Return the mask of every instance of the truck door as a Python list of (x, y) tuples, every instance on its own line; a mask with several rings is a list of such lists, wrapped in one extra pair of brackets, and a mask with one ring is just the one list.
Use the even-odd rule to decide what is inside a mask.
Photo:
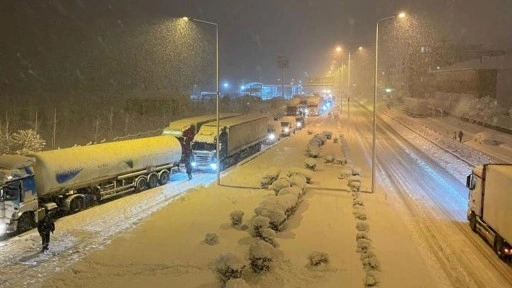
[(469, 201), (468, 206), (470, 211), (472, 211), (478, 216), (482, 217), (483, 215), (482, 206), (483, 188), (483, 183), (482, 178), (478, 177), (477, 175), (473, 174), (474, 188), (469, 190), (469, 197), (468, 201)]

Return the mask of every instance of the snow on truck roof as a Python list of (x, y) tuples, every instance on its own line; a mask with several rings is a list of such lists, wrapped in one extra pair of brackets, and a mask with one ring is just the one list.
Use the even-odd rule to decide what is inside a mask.
[[(198, 124), (210, 122), (216, 120), (217, 116), (216, 114), (211, 114), (209, 115), (205, 115), (176, 120), (171, 122), (170, 123), (167, 128), (165, 128), (162, 134), (169, 134), (173, 135), (176, 133), (172, 133), (173, 131), (178, 132), (182, 132), (188, 129), (193, 125), (198, 125)], [(241, 115), (240, 113), (223, 113), (218, 115), (220, 119), (223, 119), (233, 117)], [(174, 135), (178, 137), (182, 135), (180, 135)]]
[[(219, 127), (223, 128), (224, 127), (229, 127), (237, 125), (243, 123), (260, 119), (265, 118), (266, 120), (267, 116), (263, 114), (245, 114), (240, 116), (224, 119), (220, 121), (219, 122)], [(203, 125), (203, 127), (207, 126), (208, 127), (217, 127), (217, 121), (213, 121)]]
[[(225, 127), (229, 128), (243, 123), (259, 120), (263, 118), (266, 124), (269, 118), (263, 114), (245, 114), (240, 116), (224, 119), (219, 121), (219, 125), (220, 129)], [(214, 143), (214, 139), (217, 135), (217, 121), (214, 121), (204, 124), (203, 124), (199, 132), (195, 135), (194, 140), (196, 142)]]

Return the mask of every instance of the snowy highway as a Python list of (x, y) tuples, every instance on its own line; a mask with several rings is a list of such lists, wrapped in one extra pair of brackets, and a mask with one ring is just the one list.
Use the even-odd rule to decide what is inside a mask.
[[(418, 246), (422, 247), (423, 257), (429, 261), (434, 274), (447, 279), (451, 287), (512, 287), (512, 270), (510, 266), (498, 259), (491, 248), (476, 234), (472, 232), (466, 220), (467, 200), (467, 189), (463, 182), (472, 168), (469, 164), (436, 145), (435, 140), (431, 142), (418, 134), (414, 128), (424, 126), (409, 117), (408, 124), (412, 125), (411, 129), (385, 116), (378, 119), (377, 138), (377, 176), (380, 187), (386, 194), (388, 201), (406, 221), (408, 229), (417, 236)], [(371, 151), (370, 142), (363, 140), (371, 128), (367, 120), (369, 112), (361, 109), (355, 109), (352, 131), (357, 133), (359, 144), (368, 146), (366, 151)]]
[(93, 207), (76, 214), (61, 218), (56, 221), (56, 229), (50, 244), (50, 253), (40, 254), (41, 241), (36, 229), (27, 232), (4, 241), (0, 242), (0, 287), (39, 287), (45, 277), (67, 266), (91, 252), (108, 244), (112, 238), (124, 231), (132, 229), (140, 221), (177, 198), (184, 192), (196, 186), (207, 185), (215, 181), (216, 174), (196, 173), (190, 182), (184, 172), (172, 175), (169, 184), (139, 193), (116, 199)]
[[(376, 182), (377, 190), (374, 194), (364, 192), (368, 210), (372, 209), (373, 199), (383, 198), (388, 208), (404, 222), (401, 233), (410, 234), (411, 245), (418, 247), (420, 259), (410, 259), (410, 263), (424, 262), (429, 271), (423, 272), (432, 276), (438, 287), (512, 287), (512, 268), (497, 257), (491, 248), (477, 235), (471, 231), (466, 219), (467, 192), (463, 182), (471, 167), (468, 160), (445, 149), (434, 139), (429, 139), (420, 131), (425, 124), (408, 117), (406, 125), (394, 120), (391, 116), (382, 115), (378, 118)], [(105, 248), (115, 238), (136, 227), (138, 223), (161, 208), (178, 199), (186, 191), (215, 182), (215, 174), (194, 174), (193, 181), (188, 181), (184, 173), (174, 174), (168, 185), (120, 198), (60, 219), (56, 223), (56, 231), (52, 238), (50, 254), (39, 254), (40, 238), (35, 229), (0, 243), (0, 287), (45, 287), (46, 279), (70, 267), (95, 251)], [(372, 126), (370, 112), (357, 106), (351, 109), (350, 122), (345, 111), (340, 121), (327, 115), (309, 119), (307, 130), (330, 130), (345, 134), (352, 151), (352, 157), (360, 163), (366, 177), (371, 175)], [(376, 237), (373, 242), (377, 252), (384, 253), (385, 245)], [(295, 139), (288, 139), (275, 145), (286, 147)], [(261, 154), (279, 153), (272, 149)], [(292, 137), (305, 137), (305, 130), (298, 135)], [(374, 235), (388, 233), (373, 230)], [(224, 175), (238, 168), (233, 166)], [(368, 190), (369, 186), (367, 182), (362, 188)], [(471, 154), (459, 150), (464, 156)], [(375, 227), (379, 229), (380, 224), (377, 220)], [(84, 272), (72, 270), (75, 274)]]

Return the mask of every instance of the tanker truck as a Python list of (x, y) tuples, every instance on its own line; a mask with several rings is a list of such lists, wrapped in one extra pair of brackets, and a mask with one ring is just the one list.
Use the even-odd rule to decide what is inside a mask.
[[(193, 117), (177, 120), (172, 122), (163, 130), (162, 135), (171, 135), (175, 137), (180, 141), (182, 148), (182, 161), (185, 161), (187, 156), (191, 154), (191, 143), (194, 137), (197, 133), (203, 124), (213, 121), (217, 119), (217, 114), (206, 115)], [(224, 113), (219, 115), (219, 119), (224, 119), (241, 115), (242, 114), (236, 113)]]
[(467, 214), (470, 227), (473, 231), (481, 235), (493, 248), (498, 257), (504, 260), (510, 259), (512, 255), (512, 226), (510, 222), (512, 219), (512, 164), (486, 164), (484, 165), (478, 165), (473, 168), (471, 174), (467, 176), (466, 185), (469, 190), (469, 197)]
[[(219, 137), (217, 137), (217, 122), (213, 121), (202, 126), (192, 143), (192, 159), (191, 163), (194, 169), (199, 170), (214, 171), (226, 168), (261, 150), (261, 144), (265, 141), (267, 134), (268, 119), (265, 115), (259, 114), (247, 114), (222, 120), (219, 123)], [(217, 161), (217, 139), (219, 139), (219, 161)]]
[(63, 215), (75, 213), (90, 205), (109, 198), (130, 192), (137, 192), (167, 183), (171, 174), (175, 172), (182, 153), (179, 141), (174, 137), (166, 135), (138, 139), (46, 151), (33, 153), (26, 156), (16, 155), (0, 155), (0, 234), (11, 233), (15, 232), (20, 233), (32, 229), (43, 216), (50, 212), (55, 212)]

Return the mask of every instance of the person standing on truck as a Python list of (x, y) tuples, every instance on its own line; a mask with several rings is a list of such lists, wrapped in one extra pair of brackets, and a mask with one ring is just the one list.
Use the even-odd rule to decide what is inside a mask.
[(41, 252), (43, 252), (49, 249), (50, 235), (50, 233), (53, 233), (55, 229), (55, 225), (53, 221), (52, 217), (49, 213), (45, 215), (45, 216), (38, 224), (38, 230), (40, 237), (41, 235), (42, 243), (42, 248)]

